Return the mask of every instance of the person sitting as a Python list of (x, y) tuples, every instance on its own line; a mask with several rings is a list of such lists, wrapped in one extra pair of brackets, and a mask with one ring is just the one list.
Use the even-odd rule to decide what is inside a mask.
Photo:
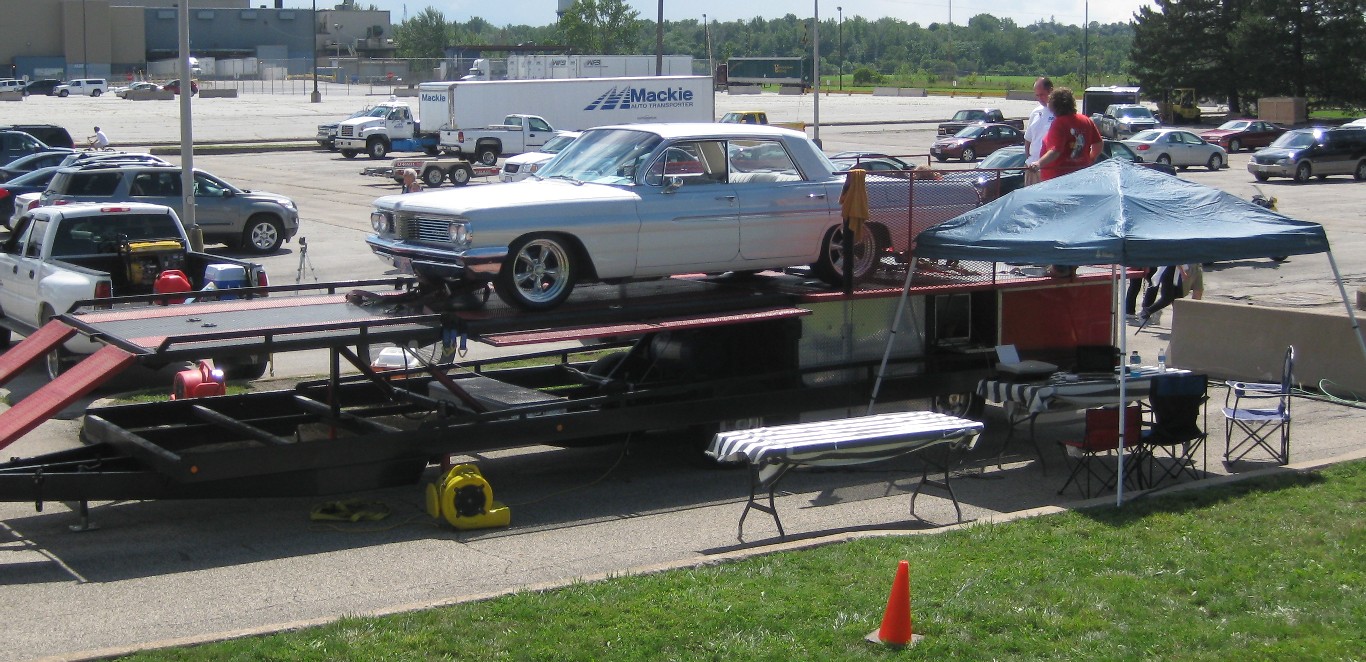
[(88, 146), (90, 149), (105, 150), (109, 149), (110, 140), (98, 125), (94, 127), (95, 134), (88, 138)]

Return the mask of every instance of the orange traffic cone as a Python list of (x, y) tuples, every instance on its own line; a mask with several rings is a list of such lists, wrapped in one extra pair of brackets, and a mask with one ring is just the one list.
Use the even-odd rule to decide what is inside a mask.
[(866, 639), (871, 642), (898, 648), (912, 645), (924, 637), (914, 634), (910, 610), (909, 566), (907, 560), (901, 560), (899, 564), (882, 622), (881, 627), (867, 635)]

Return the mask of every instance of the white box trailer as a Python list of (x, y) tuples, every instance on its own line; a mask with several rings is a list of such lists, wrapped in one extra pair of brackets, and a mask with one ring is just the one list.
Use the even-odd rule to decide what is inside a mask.
[(653, 122), (713, 122), (715, 118), (714, 94), (709, 76), (647, 76), (640, 77), (490, 81), (454, 81), (422, 83), (419, 87), (419, 112), (422, 134), (486, 127), (500, 122), (509, 114), (538, 114), (558, 130), (581, 130), (601, 125)]
[[(507, 58), (507, 79), (512, 80), (650, 76), (656, 75), (656, 56), (649, 55), (538, 55), (513, 54)], [(693, 57), (688, 55), (667, 55), (662, 58), (662, 74), (668, 76), (693, 75)]]

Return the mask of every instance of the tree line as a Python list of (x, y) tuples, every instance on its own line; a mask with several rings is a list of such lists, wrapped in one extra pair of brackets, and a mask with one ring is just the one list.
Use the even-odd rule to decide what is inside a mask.
[[(744, 21), (665, 20), (663, 32), (663, 53), (720, 63), (733, 56), (809, 56), (818, 31), (821, 76), (862, 73), (861, 79), (876, 84), (882, 76), (931, 84), (975, 76), (1050, 76), (1068, 81), (1084, 79), (1131, 83), (1153, 91), (1193, 86), (1201, 96), (1226, 101), (1232, 110), (1240, 110), (1248, 100), (1264, 96), (1305, 96), (1322, 105), (1366, 107), (1366, 0), (1157, 0), (1156, 7), (1143, 7), (1131, 22), (1075, 26), (1050, 20), (1024, 25), (988, 14), (975, 15), (964, 25), (908, 22), (893, 18), (870, 19), (860, 16), (823, 16), (816, 32), (809, 17), (754, 18)], [(465, 44), (554, 44), (569, 53), (654, 55), (657, 29), (654, 19), (643, 17), (620, 0), (577, 0), (556, 24), (496, 26), (477, 16), (463, 22), (449, 20), (432, 6), (395, 27), (395, 39), (400, 57), (441, 58), (445, 48)]]

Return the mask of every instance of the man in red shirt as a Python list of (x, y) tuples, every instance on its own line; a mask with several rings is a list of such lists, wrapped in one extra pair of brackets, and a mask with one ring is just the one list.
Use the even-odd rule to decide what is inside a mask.
[(1049, 98), (1049, 106), (1056, 116), (1043, 141), (1043, 152), (1037, 164), (1041, 174), (1041, 180), (1048, 180), (1080, 170), (1094, 163), (1103, 149), (1103, 138), (1089, 118), (1076, 112), (1076, 103), (1072, 91), (1064, 86), (1054, 89)]

